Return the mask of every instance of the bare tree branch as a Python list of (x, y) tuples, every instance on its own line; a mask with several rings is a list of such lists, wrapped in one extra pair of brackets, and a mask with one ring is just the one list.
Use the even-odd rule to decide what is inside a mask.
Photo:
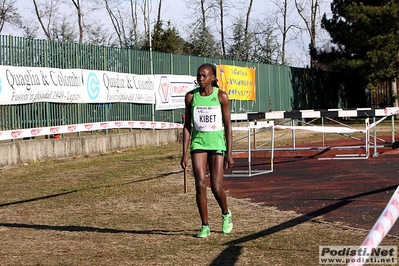
[(38, 6), (36, 1), (34, 0), (33, 1), (34, 7), (36, 16), (42, 29), (47, 37), (47, 39), (50, 39), (50, 35), (48, 34), (43, 22), (41, 19), (41, 14), (40, 14)]
[[(317, 14), (319, 7), (319, 0), (311, 0), (310, 2), (310, 6), (305, 7), (305, 3), (301, 2), (298, 2), (298, 0), (295, 0), (295, 5), (298, 12), (298, 13), (304, 22), (308, 33), (310, 38), (310, 43), (309, 47), (311, 51), (312, 50), (316, 49), (316, 24)], [(310, 61), (311, 68), (313, 67), (314, 63), (312, 56), (311, 57), (311, 63)], [(306, 11), (307, 7), (309, 10), (307, 11), (311, 13), (308, 16), (305, 14), (307, 10)]]
[(72, 0), (72, 2), (76, 9), (78, 18), (79, 36), (79, 43), (82, 43), (83, 41), (83, 36), (84, 32), (83, 27), (83, 18), (80, 2), (80, 0)]
[(105, 5), (107, 13), (108, 13), (112, 24), (115, 32), (117, 35), (117, 36), (119, 43), (120, 47), (123, 47), (123, 43), (122, 39), (121, 28), (118, 19), (114, 14), (113, 11), (110, 6), (108, 0), (103, 0), (105, 1)]
[(16, 2), (16, 0), (1, 0), (0, 3), (0, 33), (1, 33), (4, 27), (5, 23), (8, 23), (12, 25), (16, 25), (18, 26), (21, 22), (21, 17), (17, 10), (15, 6)]
[[(249, 37), (249, 21), (252, 7), (253, 1), (254, 0), (250, 0), (250, 2), (247, 10), (245, 22), (244, 35), (245, 42), (245, 46), (248, 47), (250, 42)], [(244, 61), (248, 61), (249, 53), (249, 49), (247, 49), (248, 52), (246, 54), (246, 60)]]
[(272, 1), (278, 9), (279, 12), (276, 15), (276, 24), (281, 34), (281, 62), (282, 66), (287, 64), (286, 51), (287, 44), (291, 41), (297, 39), (297, 35), (299, 34), (302, 29), (294, 23), (288, 21), (292, 16), (291, 12), (296, 8), (292, 5), (289, 4), (293, 1), (287, 0), (279, 1), (277, 0)]
[(221, 41), (222, 51), (222, 55), (225, 59), (226, 55), (225, 39), (224, 32), (224, 2), (223, 0), (219, 0), (220, 18), (220, 27)]

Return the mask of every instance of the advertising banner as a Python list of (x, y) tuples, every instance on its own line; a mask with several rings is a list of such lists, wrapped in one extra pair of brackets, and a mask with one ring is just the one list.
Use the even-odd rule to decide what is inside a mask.
[(18, 67), (6, 66), (0, 65), (0, 105), (15, 104), (23, 104), (37, 102), (56, 102), (60, 103), (77, 102), (82, 102), (82, 95), (81, 91), (83, 84), (82, 71), (79, 69), (63, 69), (49, 68), (27, 67)]
[(23, 104), (38, 102), (71, 103), (100, 103), (127, 102), (143, 104), (155, 104), (155, 75), (141, 75), (104, 71), (77, 69), (63, 69), (39, 67), (26, 67), (0, 66), (0, 105)]
[(255, 73), (255, 69), (253, 68), (240, 67), (227, 65), (217, 65), (217, 77), (220, 88), (228, 94), (230, 100), (247, 100), (256, 101)]
[(155, 104), (154, 89), (154, 75), (137, 75), (133, 74), (104, 71), (86, 70), (82, 70), (85, 84), (84, 88), (82, 89), (83, 95), (83, 103), (98, 103), (121, 102), (127, 102), (145, 104)]
[(169, 110), (174, 109), (185, 108), (185, 104), (184, 101), (186, 93), (194, 89), (196, 85), (195, 84), (196, 77), (191, 76), (187, 75), (155, 75), (156, 101), (156, 110)]

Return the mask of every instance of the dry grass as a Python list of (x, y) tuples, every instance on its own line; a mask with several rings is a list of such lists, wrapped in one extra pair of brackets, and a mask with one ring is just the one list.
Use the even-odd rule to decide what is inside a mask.
[[(170, 144), (159, 147), (146, 147), (95, 156), (43, 161), (2, 169), (0, 175), (0, 265), (233, 265), (318, 265), (318, 246), (323, 245), (359, 245), (368, 232), (316, 220), (309, 220), (293, 212), (284, 212), (241, 199), (228, 198), (229, 206), (233, 211), (235, 228), (231, 234), (223, 235), (220, 230), (220, 210), (209, 192), (209, 214), (213, 233), (206, 239), (193, 238), (200, 226), (200, 221), (196, 207), (192, 177), (189, 181), (189, 193), (183, 193), (183, 173), (179, 167), (181, 144)], [(397, 239), (386, 237), (382, 245), (397, 245)]]

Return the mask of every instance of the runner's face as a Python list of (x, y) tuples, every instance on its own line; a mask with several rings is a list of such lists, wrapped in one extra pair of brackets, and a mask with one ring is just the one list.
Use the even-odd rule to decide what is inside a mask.
[(211, 86), (211, 82), (214, 80), (214, 76), (211, 69), (209, 67), (205, 66), (199, 69), (197, 73), (197, 81), (199, 85), (201, 88), (205, 88), (209, 86)]

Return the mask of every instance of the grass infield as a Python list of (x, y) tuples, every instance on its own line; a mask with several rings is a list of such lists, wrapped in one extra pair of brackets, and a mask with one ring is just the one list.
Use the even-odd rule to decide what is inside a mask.
[[(184, 193), (184, 175), (180, 166), (181, 144), (176, 143), (158, 147), (146, 147), (119, 151), (101, 155), (54, 160), (40, 161), (15, 167), (6, 167), (0, 170), (0, 265), (195, 265), (318, 265), (318, 248), (322, 245), (360, 245), (368, 232), (331, 223), (326, 223), (319, 219), (299, 221), (301, 216), (293, 212), (285, 212), (245, 200), (228, 197), (229, 208), (233, 211), (234, 230), (226, 236), (221, 233), (221, 214), (216, 202), (208, 189), (211, 235), (205, 239), (194, 238), (201, 225), (195, 202), (194, 183), (189, 172), (188, 181), (188, 193)], [(397, 238), (386, 237), (380, 245), (397, 245)]]

